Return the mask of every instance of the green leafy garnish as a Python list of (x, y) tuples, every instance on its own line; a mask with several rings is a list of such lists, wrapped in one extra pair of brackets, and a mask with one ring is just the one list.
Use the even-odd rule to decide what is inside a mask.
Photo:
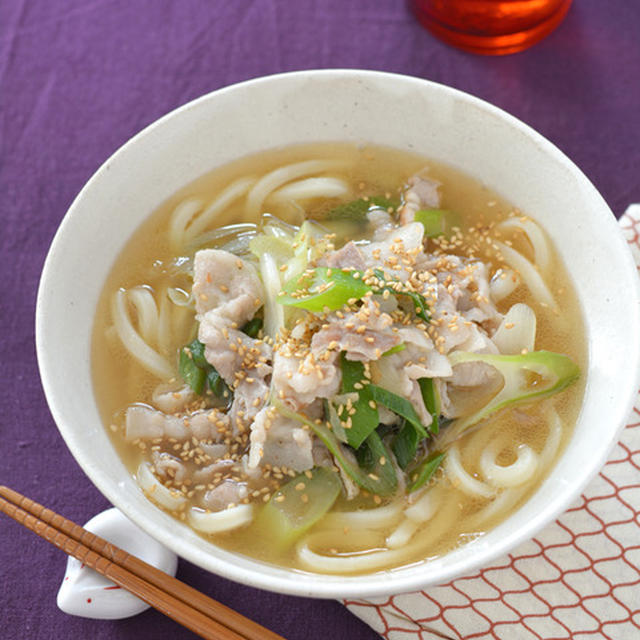
[[(396, 472), (391, 461), (391, 455), (378, 433), (374, 430), (370, 434), (359, 449), (355, 453), (357, 459), (361, 470), (367, 473), (367, 478), (388, 488), (387, 494), (397, 487), (397, 481)], [(371, 488), (363, 487), (375, 493), (382, 495), (379, 488), (375, 491)]]
[[(392, 445), (392, 449), (401, 468), (406, 469), (415, 456), (419, 445), (423, 439), (422, 433), (410, 422), (405, 420), (400, 430), (394, 439)], [(432, 419), (431, 423), (428, 428), (431, 433), (437, 434), (439, 429), (439, 404), (437, 395), (432, 379), (426, 378), (418, 380), (425, 406)]]
[(379, 415), (364, 374), (364, 366), (362, 362), (348, 360), (342, 351), (341, 356), (341, 370), (342, 374), (341, 393), (345, 394), (354, 392), (358, 394), (357, 400), (352, 403), (352, 413), (347, 416), (345, 411), (341, 417), (343, 427), (346, 420), (350, 424), (350, 428), (344, 428), (348, 444), (357, 450), (367, 437), (375, 430), (379, 423)]
[(368, 387), (374, 400), (386, 407), (409, 422), (421, 437), (427, 437), (427, 432), (413, 406), (410, 401), (396, 394), (376, 385), (370, 384)]
[(228, 387), (223, 379), (220, 375), (215, 368), (211, 367), (207, 374), (207, 382), (210, 389), (216, 396), (220, 398), (224, 397), (225, 391), (229, 391)]
[(410, 493), (422, 487), (433, 475), (445, 457), (445, 453), (435, 452), (427, 457), (423, 462), (418, 465), (416, 469), (408, 473), (411, 483), (407, 488), (407, 492)]
[(393, 440), (391, 447), (400, 468), (406, 469), (415, 456), (419, 443), (422, 439), (412, 424), (405, 420), (403, 420), (402, 426)]
[(375, 461), (375, 465), (369, 469), (363, 469), (353, 460), (348, 448), (341, 444), (337, 438), (323, 421), (319, 424), (305, 416), (291, 410), (276, 399), (273, 403), (283, 416), (300, 422), (308, 426), (329, 450), (345, 473), (359, 486), (373, 494), (382, 496), (394, 493), (397, 488), (397, 480), (394, 468), (390, 461), (391, 454), (374, 430), (363, 445), (368, 451), (369, 460)]
[(429, 429), (433, 434), (437, 434), (439, 430), (439, 424), (440, 404), (438, 395), (432, 378), (423, 378), (418, 380), (418, 383), (420, 387), (422, 398), (426, 408), (432, 419)]
[(258, 335), (263, 326), (263, 322), (261, 318), (255, 317), (248, 321), (240, 330), (250, 337), (257, 338)]
[(342, 484), (336, 472), (324, 467), (317, 467), (309, 472), (300, 474), (282, 486), (273, 495), (261, 511), (256, 521), (257, 528), (268, 542), (281, 549), (288, 547), (326, 514), (333, 505), (341, 490)]
[(203, 343), (196, 339), (195, 339), (185, 347), (182, 351), (188, 350), (188, 353), (196, 366), (202, 368), (206, 369), (207, 367), (211, 366), (208, 362), (205, 357), (205, 347)]
[(206, 371), (198, 366), (187, 348), (183, 348), (180, 353), (179, 366), (179, 371), (182, 378), (191, 388), (196, 394), (202, 394), (206, 378)]
[(204, 354), (205, 350), (204, 344), (195, 338), (193, 341), (181, 349), (179, 359), (179, 372), (182, 378), (191, 388), (197, 394), (202, 395), (205, 390), (205, 382), (213, 394), (220, 398), (228, 399), (231, 393), (227, 385), (217, 371), (206, 359)]

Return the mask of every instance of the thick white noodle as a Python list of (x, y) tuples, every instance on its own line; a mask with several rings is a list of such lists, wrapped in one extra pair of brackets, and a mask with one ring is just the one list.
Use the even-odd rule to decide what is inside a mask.
[(555, 458), (559, 448), (562, 437), (563, 427), (561, 420), (555, 408), (551, 407), (548, 411), (547, 416), (547, 421), (549, 426), (549, 430), (545, 444), (538, 457), (538, 466), (540, 471), (543, 471), (549, 467)]
[(182, 248), (184, 241), (184, 236), (186, 227), (197, 212), (203, 208), (204, 203), (201, 199), (195, 198), (188, 198), (178, 204), (171, 216), (169, 226), (169, 243), (172, 251), (177, 252)]
[(400, 547), (409, 543), (420, 526), (435, 516), (441, 506), (443, 495), (443, 491), (441, 486), (436, 486), (427, 488), (412, 505), (405, 509), (404, 514), (405, 517), (392, 533), (386, 538), (386, 546), (392, 549)]
[(342, 197), (348, 195), (350, 191), (348, 184), (344, 180), (333, 177), (313, 177), (300, 180), (287, 184), (271, 194), (269, 198), (275, 201), (295, 201), (304, 200), (321, 197), (328, 198)]
[(309, 174), (327, 171), (335, 169), (343, 165), (343, 163), (332, 160), (308, 160), (284, 166), (272, 171), (260, 179), (251, 189), (247, 197), (247, 203), (246, 208), (249, 219), (256, 219), (262, 212), (263, 204), (271, 192), (291, 181)]
[(402, 510), (402, 505), (399, 501), (395, 501), (387, 505), (373, 509), (367, 509), (352, 511), (338, 512), (334, 512), (327, 514), (321, 523), (323, 527), (331, 527), (340, 528), (344, 527), (355, 528), (374, 528), (388, 526), (392, 525), (398, 518)]
[(310, 569), (324, 573), (331, 573), (344, 574), (371, 570), (395, 564), (399, 565), (405, 561), (409, 561), (422, 553), (449, 532), (454, 520), (459, 512), (457, 501), (449, 500), (444, 503), (429, 526), (422, 530), (419, 536), (415, 536), (413, 541), (401, 548), (376, 551), (367, 553), (355, 552), (351, 554), (343, 553), (339, 556), (333, 555), (329, 556), (313, 551), (313, 547), (325, 540), (325, 534), (321, 532), (308, 535), (297, 544), (297, 555), (301, 564)]
[(535, 264), (543, 273), (547, 271), (550, 263), (550, 253), (549, 244), (541, 228), (532, 220), (525, 217), (512, 217), (500, 223), (497, 227), (499, 229), (518, 229), (525, 233), (529, 240), (533, 248)]
[(126, 290), (126, 297), (132, 304), (135, 309), (137, 322), (138, 331), (144, 341), (150, 344), (157, 344), (158, 340), (159, 316), (158, 308), (154, 297), (151, 291), (142, 285)]
[(404, 513), (406, 517), (418, 523), (425, 522), (432, 518), (440, 507), (443, 496), (443, 490), (439, 487), (434, 487), (428, 489), (414, 504), (405, 509)]
[(498, 441), (494, 441), (482, 451), (479, 463), (481, 474), (490, 485), (501, 488), (510, 488), (520, 486), (532, 479), (536, 473), (538, 466), (538, 458), (536, 454), (528, 445), (524, 444), (517, 447), (516, 452), (517, 456), (515, 461), (509, 465), (503, 466), (497, 463), (496, 459), (502, 444)]
[(129, 353), (149, 372), (164, 380), (174, 377), (174, 372), (167, 359), (155, 351), (137, 332), (131, 322), (126, 306), (126, 295), (124, 290), (120, 289), (112, 296), (111, 310), (114, 326), (122, 344)]
[(252, 521), (253, 517), (253, 505), (247, 504), (243, 504), (217, 512), (205, 512), (192, 507), (188, 513), (188, 523), (195, 529), (204, 533), (211, 534), (231, 530), (245, 525)]
[(180, 288), (176, 287), (168, 287), (167, 292), (168, 297), (173, 304), (179, 307), (189, 307), (194, 308), (195, 304), (192, 293), (191, 292), (187, 292)]
[(454, 486), (468, 495), (475, 497), (491, 498), (495, 493), (495, 489), (483, 482), (471, 476), (463, 467), (460, 458), (459, 450), (457, 444), (453, 444), (448, 450), (445, 459), (444, 469), (447, 475)]
[(160, 301), (158, 307), (158, 313), (157, 346), (160, 352), (165, 355), (169, 353), (172, 332), (171, 311), (171, 304), (166, 287), (159, 294)]
[(284, 325), (284, 307), (277, 302), (277, 297), (282, 287), (280, 275), (276, 262), (273, 256), (267, 253), (263, 253), (260, 257), (260, 267), (262, 279), (265, 291), (264, 316), (264, 330), (265, 334), (275, 339), (277, 333)]
[(468, 528), (480, 527), (486, 522), (495, 518), (499, 515), (506, 515), (524, 494), (528, 487), (518, 487), (503, 490), (486, 506), (472, 516), (468, 523)]
[(556, 311), (556, 304), (550, 291), (539, 273), (533, 264), (526, 259), (522, 254), (501, 242), (495, 240), (495, 244), (501, 253), (504, 260), (508, 265), (519, 273), (522, 279), (534, 297), (538, 302), (543, 304)]
[(390, 549), (396, 549), (404, 546), (410, 542), (413, 536), (419, 527), (419, 523), (406, 517), (387, 538), (385, 542), (387, 547)]
[(497, 303), (512, 293), (519, 285), (521, 280), (518, 274), (514, 271), (510, 269), (500, 268), (496, 272), (491, 279), (489, 285), (489, 291), (492, 302)]
[(256, 181), (255, 177), (251, 176), (246, 176), (237, 179), (229, 185), (218, 195), (216, 199), (205, 208), (203, 212), (193, 219), (191, 223), (184, 230), (183, 242), (188, 244), (197, 236), (209, 226), (210, 226), (219, 215), (232, 204), (241, 197), (245, 195), (249, 189)]
[(536, 328), (537, 320), (534, 311), (527, 305), (523, 303), (517, 303), (512, 306), (504, 317), (500, 325), (492, 337), (492, 339), (501, 354), (520, 354), (522, 350), (533, 351), (535, 344)]
[(162, 484), (154, 475), (151, 470), (148, 462), (142, 462), (139, 466), (136, 473), (136, 479), (138, 484), (146, 496), (161, 506), (171, 511), (177, 511), (185, 505), (186, 501), (186, 497), (179, 491), (169, 489)]
[[(501, 491), (491, 503), (472, 516), (469, 527), (480, 527), (486, 522), (495, 518), (499, 515), (509, 512), (525, 493), (528, 489), (527, 485), (514, 488), (509, 488)], [(562, 435), (563, 425), (555, 409), (551, 408), (548, 414), (549, 432), (544, 447), (538, 456), (537, 473), (542, 473), (550, 466), (558, 451)]]

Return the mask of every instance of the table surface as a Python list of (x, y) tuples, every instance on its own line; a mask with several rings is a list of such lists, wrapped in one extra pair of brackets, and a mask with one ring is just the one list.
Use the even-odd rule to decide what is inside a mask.
[[(619, 216), (630, 202), (640, 202), (640, 4), (626, 0), (579, 0), (558, 30), (531, 50), (501, 59), (464, 54), (437, 41), (414, 21), (402, 0), (270, 0), (247, 2), (154, 0), (8, 0), (0, 3), (0, 214), (5, 223), (0, 235), (0, 308), (3, 393), (0, 408), (1, 481), (81, 523), (109, 505), (70, 456), (49, 414), (38, 376), (34, 339), (34, 308), (39, 275), (53, 234), (76, 193), (105, 159), (135, 133), (160, 116), (194, 98), (228, 84), (271, 73), (312, 68), (365, 68), (408, 74), (448, 84), (495, 103), (540, 131), (579, 165)], [(3, 516), (0, 521), (0, 622), (5, 640), (52, 638), (138, 638), (153, 629), (155, 639), (194, 637), (153, 610), (124, 621), (94, 621), (66, 616), (56, 608), (55, 597), (67, 559), (58, 551)], [(257, 591), (219, 578), (181, 560), (178, 577), (292, 640), (329, 638), (372, 639), (378, 636), (335, 601), (310, 600)]]

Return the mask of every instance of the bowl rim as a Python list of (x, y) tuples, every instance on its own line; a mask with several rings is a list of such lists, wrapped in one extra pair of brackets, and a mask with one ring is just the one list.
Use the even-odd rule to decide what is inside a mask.
[[(433, 583), (419, 572), (401, 575), (413, 566), (356, 576), (343, 576), (302, 573), (281, 567), (270, 574), (260, 570), (265, 564), (250, 557), (250, 570), (216, 556), (208, 557), (168, 532), (158, 529), (154, 522), (139, 514), (129, 505), (121, 503), (115, 487), (104, 487), (83, 450), (74, 444), (73, 431), (57, 404), (58, 391), (54, 385), (55, 369), (47, 357), (46, 332), (46, 290), (55, 278), (55, 264), (69, 224), (80, 208), (86, 195), (109, 168), (114, 163), (158, 128), (220, 95), (283, 80), (322, 77), (326, 78), (379, 79), (439, 91), (473, 105), (520, 131), (567, 169), (578, 182), (585, 194), (603, 209), (611, 213), (605, 201), (585, 175), (564, 153), (538, 132), (514, 116), (494, 105), (468, 93), (433, 81), (406, 75), (378, 71), (351, 69), (315, 69), (274, 74), (250, 79), (214, 90), (171, 111), (148, 125), (112, 153), (86, 183), (71, 204), (53, 239), (44, 264), (37, 295), (36, 308), (36, 351), (41, 380), (49, 408), (59, 430), (73, 456), (90, 480), (106, 498), (146, 532), (186, 559), (211, 572), (246, 585), (281, 593), (314, 597), (372, 597), (412, 591)], [(618, 405), (613, 412), (612, 421), (618, 425), (606, 446), (583, 467), (581, 479), (548, 503), (530, 522), (527, 528), (502, 537), (499, 543), (478, 553), (469, 561), (451, 563), (439, 572), (437, 584), (443, 584), (460, 575), (468, 575), (535, 535), (540, 529), (561, 514), (602, 467), (618, 439), (633, 406), (640, 381), (640, 341), (636, 339), (635, 351), (628, 354), (636, 364), (636, 379), (625, 379), (627, 403)], [(627, 267), (635, 272), (636, 267), (620, 232), (618, 233)], [(640, 308), (640, 280), (634, 292), (627, 292), (636, 308)], [(312, 582), (302, 577), (309, 575), (318, 579)], [(612, 213), (610, 229), (616, 222)]]

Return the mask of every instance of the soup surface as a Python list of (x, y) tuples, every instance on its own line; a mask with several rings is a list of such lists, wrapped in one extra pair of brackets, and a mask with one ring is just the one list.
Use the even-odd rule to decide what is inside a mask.
[(163, 204), (130, 240), (105, 284), (96, 317), (92, 356), (95, 389), (104, 421), (124, 462), (150, 499), (222, 547), (270, 562), (307, 571), (358, 574), (419, 562), (477, 538), (513, 512), (542, 482), (571, 435), (583, 395), (586, 352), (579, 306), (564, 268), (542, 228), (487, 187), (457, 171), (414, 154), (379, 147), (335, 144), (293, 147), (252, 156), (205, 175)]

